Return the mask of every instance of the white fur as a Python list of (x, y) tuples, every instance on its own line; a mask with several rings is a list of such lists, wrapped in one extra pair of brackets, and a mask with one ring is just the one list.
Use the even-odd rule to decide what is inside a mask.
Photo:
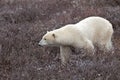
[(41, 40), (39, 43), (39, 45), (44, 46), (49, 44), (45, 41), (45, 40)]
[[(72, 46), (76, 48), (83, 48), (88, 50), (92, 52), (94, 52), (94, 45), (97, 44), (101, 49), (105, 48), (107, 51), (111, 50), (112, 46), (111, 38), (113, 33), (113, 31), (112, 24), (107, 20), (103, 18), (99, 17), (89, 17), (85, 19), (84, 19), (81, 21), (75, 24), (69, 24), (65, 26), (55, 30), (48, 32), (45, 34), (40, 42), (40, 46), (41, 45), (45, 43), (47, 43), (47, 45), (51, 45), (54, 44), (52, 45), (66, 46)], [(61, 49), (62, 54), (66, 54), (67, 50), (62, 50)], [(67, 51), (70, 52), (70, 49), (67, 48), (69, 47), (65, 48), (69, 50)], [(52, 35), (54, 34), (55, 36), (53, 37)], [(48, 40), (43, 40), (45, 38)], [(65, 62), (64, 59), (63, 62)], [(63, 47), (60, 48), (62, 49)], [(63, 52), (64, 51), (66, 52)]]

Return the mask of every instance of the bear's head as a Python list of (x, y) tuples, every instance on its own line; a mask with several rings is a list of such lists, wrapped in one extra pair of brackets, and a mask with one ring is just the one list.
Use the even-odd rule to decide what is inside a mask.
[(56, 42), (56, 36), (54, 32), (52, 31), (48, 32), (47, 30), (47, 33), (44, 35), (39, 43), (39, 45), (43, 46), (48, 45), (57, 45), (55, 44)]
[(73, 27), (73, 25), (71, 26), (72, 25), (67, 25), (58, 29), (56, 29), (52, 31), (47, 32), (42, 38), (40, 42), (39, 41), (39, 45), (43, 46), (46, 45), (58, 46), (63, 45), (72, 45), (74, 42), (74, 35), (78, 34), (74, 32), (76, 31), (72, 29), (75, 29), (71, 27)]

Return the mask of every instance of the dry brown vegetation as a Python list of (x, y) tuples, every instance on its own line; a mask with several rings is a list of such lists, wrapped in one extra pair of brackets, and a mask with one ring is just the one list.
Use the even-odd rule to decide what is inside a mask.
[[(0, 0), (0, 80), (120, 80), (120, 0)], [(59, 48), (55, 47), (39, 47), (38, 44), (39, 41), (43, 35), (48, 30), (52, 30), (56, 28), (58, 28), (66, 24), (71, 23), (75, 23), (88, 16), (100, 16), (110, 20), (114, 27), (114, 35), (113, 42), (115, 51), (114, 53), (110, 52), (106, 54), (102, 54), (102, 51), (98, 50), (94, 56), (92, 57), (87, 57), (87, 56), (83, 58), (81, 56), (81, 50), (80, 52), (76, 52), (76, 51), (72, 54), (69, 62), (66, 67), (62, 67), (60, 61), (58, 60), (54, 60), (55, 57), (58, 52), (59, 54)]]

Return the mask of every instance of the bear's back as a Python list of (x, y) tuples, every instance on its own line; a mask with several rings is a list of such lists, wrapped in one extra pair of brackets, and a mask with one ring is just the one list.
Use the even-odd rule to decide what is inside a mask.
[(92, 40), (96, 38), (96, 41), (98, 38), (99, 40), (101, 36), (106, 34), (107, 31), (110, 30), (112, 31), (113, 29), (112, 28), (112, 24), (107, 20), (103, 18), (99, 17), (92, 16), (94, 17), (90, 17), (86, 18), (75, 24), (77, 27), (76, 28), (80, 30), (83, 34), (84, 36), (91, 40)]

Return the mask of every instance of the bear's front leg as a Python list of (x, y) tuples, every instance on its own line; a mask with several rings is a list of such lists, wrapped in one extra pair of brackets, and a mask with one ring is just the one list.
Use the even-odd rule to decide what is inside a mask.
[(60, 58), (61, 56), (62, 65), (65, 65), (68, 61), (70, 56), (71, 50), (69, 46), (60, 46)]

